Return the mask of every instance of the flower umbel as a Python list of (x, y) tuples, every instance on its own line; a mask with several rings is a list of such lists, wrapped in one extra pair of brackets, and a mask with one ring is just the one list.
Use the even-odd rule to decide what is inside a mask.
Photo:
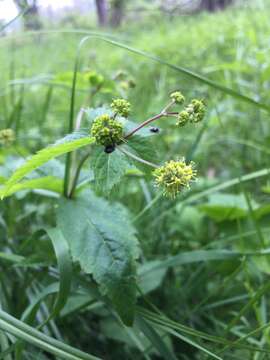
[(175, 103), (179, 104), (183, 104), (185, 100), (185, 98), (180, 91), (176, 91), (172, 93), (171, 93), (170, 97)]
[(191, 103), (187, 106), (186, 110), (190, 115), (190, 122), (192, 123), (196, 123), (202, 121), (206, 111), (206, 107), (203, 101), (201, 100), (193, 99)]
[(189, 122), (190, 118), (190, 114), (185, 110), (184, 110), (180, 112), (177, 117), (177, 121), (176, 125), (180, 127), (183, 127), (184, 126)]
[(96, 140), (97, 144), (107, 146), (111, 145), (118, 144), (122, 141), (123, 135), (123, 125), (119, 122), (116, 120), (112, 118), (107, 114), (103, 114), (103, 115), (97, 117), (94, 121), (91, 130), (91, 134)]
[(164, 190), (164, 194), (173, 198), (180, 192), (185, 188), (189, 188), (191, 182), (195, 180), (197, 171), (194, 168), (194, 162), (187, 164), (183, 158), (182, 160), (177, 161), (171, 160), (167, 162), (162, 166), (153, 171), (154, 176), (156, 185), (162, 187)]
[(201, 121), (202, 121), (206, 111), (206, 107), (203, 101), (201, 100), (193, 99), (189, 105), (185, 107), (185, 109), (178, 114), (176, 125), (181, 127), (186, 125), (188, 122), (193, 123), (197, 123)]
[(11, 129), (2, 129), (4, 130), (0, 130), (0, 144), (6, 146), (10, 145), (11, 144), (15, 141), (15, 134), (13, 130)]
[(111, 106), (112, 110), (116, 113), (114, 114), (118, 114), (121, 116), (126, 117), (128, 116), (130, 112), (130, 108), (131, 106), (129, 102), (124, 99), (116, 99), (112, 101)]

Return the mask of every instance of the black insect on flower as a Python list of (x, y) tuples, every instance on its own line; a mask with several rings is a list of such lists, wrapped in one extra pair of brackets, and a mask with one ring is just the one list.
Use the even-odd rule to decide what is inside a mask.
[(104, 148), (104, 152), (108, 154), (112, 153), (115, 149), (115, 144), (110, 144), (112, 145), (108, 145)]
[(159, 133), (159, 131), (160, 131), (158, 127), (150, 127), (150, 131), (153, 133)]

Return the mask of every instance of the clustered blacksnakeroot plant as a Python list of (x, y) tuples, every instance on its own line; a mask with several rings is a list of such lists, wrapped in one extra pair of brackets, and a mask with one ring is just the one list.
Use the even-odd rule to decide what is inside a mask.
[(11, 145), (15, 140), (15, 134), (13, 130), (8, 128), (9, 129), (6, 129), (0, 130), (0, 145), (7, 146)]
[[(149, 169), (154, 179), (155, 185), (161, 188), (164, 195), (174, 198), (194, 181), (196, 177), (195, 166), (193, 162), (186, 162), (183, 156), (160, 165), (154, 164), (155, 153), (147, 135), (159, 134), (159, 128), (151, 124), (162, 118), (175, 118), (177, 128), (181, 112), (176, 107), (183, 105), (186, 99), (178, 90), (170, 95), (168, 103), (159, 113), (139, 124), (134, 123), (128, 119), (131, 108), (130, 103), (124, 99), (114, 99), (110, 108), (103, 107), (96, 109), (86, 109), (85, 112), (88, 116), (88, 121), (92, 122), (90, 132), (80, 128), (81, 118), (76, 122), (76, 131), (66, 136), (58, 142), (39, 151), (19, 167), (5, 183), (0, 192), (1, 199), (8, 196), (17, 190), (15, 185), (32, 171), (58, 156), (96, 144), (93, 148), (86, 150), (78, 163), (75, 156), (67, 159), (65, 176), (62, 189), (64, 197), (59, 200), (56, 210), (56, 227), (50, 235), (60, 235), (61, 241), (66, 241), (67, 246), (74, 260), (79, 263), (84, 272), (92, 275), (102, 294), (108, 298), (126, 325), (131, 326), (134, 322), (136, 298), (136, 264), (139, 254), (139, 248), (136, 236), (136, 231), (133, 227), (126, 209), (119, 204), (113, 205), (104, 198), (95, 195), (108, 195), (112, 189), (130, 169), (134, 169), (139, 162), (143, 164), (142, 171)], [(189, 123), (193, 124), (202, 120), (205, 113), (205, 105), (202, 100), (193, 99), (190, 104), (185, 107), (186, 117), (185, 125)], [(91, 170), (94, 176), (94, 183), (89, 179), (83, 180), (78, 184), (84, 163), (89, 157)], [(9, 129), (0, 131), (0, 140), (5, 144), (14, 140), (14, 133)], [(90, 191), (85, 189), (90, 180), (93, 187)], [(23, 185), (27, 187), (27, 179)]]
[[(194, 99), (186, 106), (184, 110), (175, 112), (169, 111), (174, 105), (183, 105), (186, 99), (180, 91), (176, 91), (170, 94), (170, 101), (164, 109), (158, 114), (145, 121), (129, 132), (125, 134), (123, 123), (121, 117), (125, 118), (129, 115), (131, 107), (130, 103), (124, 99), (114, 99), (111, 105), (112, 114), (103, 114), (94, 119), (91, 129), (91, 136), (95, 138), (96, 143), (105, 147), (104, 150), (108, 154), (114, 151), (116, 147), (126, 142), (137, 132), (149, 124), (163, 117), (174, 117), (177, 119), (176, 124), (177, 127), (182, 127), (190, 123), (197, 123), (203, 120), (206, 111), (206, 107), (203, 100)], [(183, 190), (190, 187), (190, 183), (196, 179), (195, 163), (191, 162), (187, 163), (183, 157), (179, 160), (168, 160), (164, 165), (159, 166), (122, 149), (121, 151), (137, 160), (156, 169), (152, 172), (155, 179), (155, 185), (163, 189), (164, 195), (174, 198)], [(149, 130), (153, 133), (159, 133), (159, 128), (151, 126)]]

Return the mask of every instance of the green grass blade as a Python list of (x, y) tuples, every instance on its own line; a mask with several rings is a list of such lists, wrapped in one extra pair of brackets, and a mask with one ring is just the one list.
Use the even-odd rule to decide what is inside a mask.
[(242, 182), (246, 182), (252, 180), (262, 177), (270, 175), (270, 168), (265, 168), (260, 170), (259, 170), (230, 180), (224, 182), (197, 193), (189, 196), (182, 202), (185, 203), (191, 203), (211, 194), (216, 192), (221, 191), (239, 184)]
[(248, 103), (257, 107), (265, 110), (270, 111), (270, 106), (260, 102), (258, 102), (249, 97), (242, 94), (230, 88), (224, 86), (207, 78), (192, 71), (183, 67), (173, 64), (172, 64), (165, 60), (159, 57), (141, 50), (134, 48), (123, 43), (108, 39), (105, 37), (97, 36), (93, 36), (112, 45), (119, 47), (128, 51), (144, 57), (154, 61), (162, 65), (164, 65), (185, 75), (200, 82), (210, 86), (211, 87), (222, 92), (240, 100)]
[(59, 289), (52, 313), (51, 313), (46, 322), (47, 322), (57, 316), (62, 309), (66, 303), (69, 295), (71, 285), (72, 273), (72, 261), (69, 252), (69, 248), (67, 243), (61, 231), (56, 228), (51, 229), (47, 229), (47, 233), (52, 241), (55, 253), (57, 260), (59, 272)]
[(13, 335), (19, 339), (23, 340), (34, 346), (35, 346), (63, 359), (70, 360), (101, 360), (100, 358), (90, 355), (54, 339), (42, 333), (28, 325), (27, 325), (1, 310), (0, 311), (0, 329)]
[(258, 352), (270, 354), (270, 350), (263, 348), (256, 347), (243, 344), (238, 344), (232, 345), (235, 343), (228, 340), (223, 337), (212, 335), (202, 332), (181, 324), (177, 322), (170, 319), (164, 315), (160, 315), (152, 312), (141, 307), (139, 307), (138, 310), (141, 315), (152, 323), (154, 323), (158, 325), (167, 327), (178, 332), (182, 333), (209, 341), (219, 344), (222, 344), (235, 347)]
[[(80, 52), (84, 44), (89, 38), (89, 36), (85, 36), (80, 42), (77, 51), (74, 66), (72, 83), (71, 94), (70, 105), (69, 116), (68, 133), (72, 133), (74, 129), (74, 120), (75, 102), (76, 88), (77, 74), (79, 69), (80, 63)], [(72, 161), (72, 154), (68, 153), (66, 159), (65, 169), (64, 182), (64, 194), (67, 198), (69, 195), (69, 184)]]
[(246, 304), (243, 308), (238, 311), (236, 316), (230, 321), (225, 331), (225, 334), (229, 334), (228, 333), (237, 323), (241, 318), (253, 305), (257, 303), (266, 292), (269, 291), (270, 287), (270, 283), (268, 280), (268, 282), (264, 284), (258, 289), (254, 295)]
[(142, 317), (142, 316), (138, 315), (136, 317), (136, 321), (141, 330), (148, 339), (152, 344), (155, 349), (159, 352), (163, 359), (168, 360), (176, 360), (175, 356), (170, 350), (166, 344), (151, 324)]
[(205, 353), (211, 357), (219, 360), (222, 360), (222, 358), (215, 354), (199, 344), (183, 335), (165, 326), (160, 326), (158, 325), (160, 328), (174, 336), (178, 338), (192, 346)]

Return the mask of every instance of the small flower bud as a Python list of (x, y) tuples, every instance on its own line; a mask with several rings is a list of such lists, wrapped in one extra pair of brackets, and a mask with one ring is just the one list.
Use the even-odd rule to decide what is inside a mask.
[(91, 136), (93, 136), (96, 140), (97, 144), (103, 145), (106, 147), (111, 145), (117, 144), (121, 142), (123, 137), (123, 125), (119, 122), (117, 120), (113, 119), (107, 114), (103, 114), (103, 115), (97, 117), (94, 121), (91, 130)]
[(204, 117), (206, 111), (206, 107), (203, 101), (201, 100), (193, 99), (191, 103), (191, 104), (188, 105), (186, 109), (189, 113), (190, 115), (190, 122), (193, 123), (201, 122)]
[(11, 145), (15, 140), (15, 134), (13, 130), (11, 129), (2, 129), (4, 130), (0, 130), (0, 144), (6, 146)]
[(104, 77), (101, 75), (93, 71), (89, 71), (91, 72), (86, 73), (86, 75), (85, 75), (91, 86), (101, 86), (104, 82)]
[(185, 107), (185, 109), (179, 113), (177, 117), (178, 121), (177, 120), (176, 125), (181, 127), (186, 125), (188, 122), (192, 123), (196, 123), (202, 121), (206, 111), (206, 107), (203, 101), (201, 100), (193, 99), (189, 105)]
[(183, 104), (185, 100), (185, 98), (180, 91), (177, 91), (173, 92), (170, 96), (170, 97), (175, 103), (179, 104)]
[(126, 117), (128, 116), (130, 112), (130, 108), (131, 106), (129, 102), (124, 99), (116, 99), (111, 103), (111, 107), (115, 113), (120, 115), (124, 117)]
[(186, 125), (189, 121), (190, 117), (190, 114), (185, 110), (182, 111), (178, 114), (177, 119), (176, 125), (180, 127), (182, 127)]
[(169, 197), (175, 198), (177, 194), (185, 188), (189, 188), (190, 184), (196, 177), (196, 171), (194, 168), (194, 163), (186, 164), (185, 160), (184, 159), (177, 161), (171, 160), (167, 162), (162, 166), (153, 171), (154, 176), (156, 185), (164, 189), (164, 195), (171, 196)]

